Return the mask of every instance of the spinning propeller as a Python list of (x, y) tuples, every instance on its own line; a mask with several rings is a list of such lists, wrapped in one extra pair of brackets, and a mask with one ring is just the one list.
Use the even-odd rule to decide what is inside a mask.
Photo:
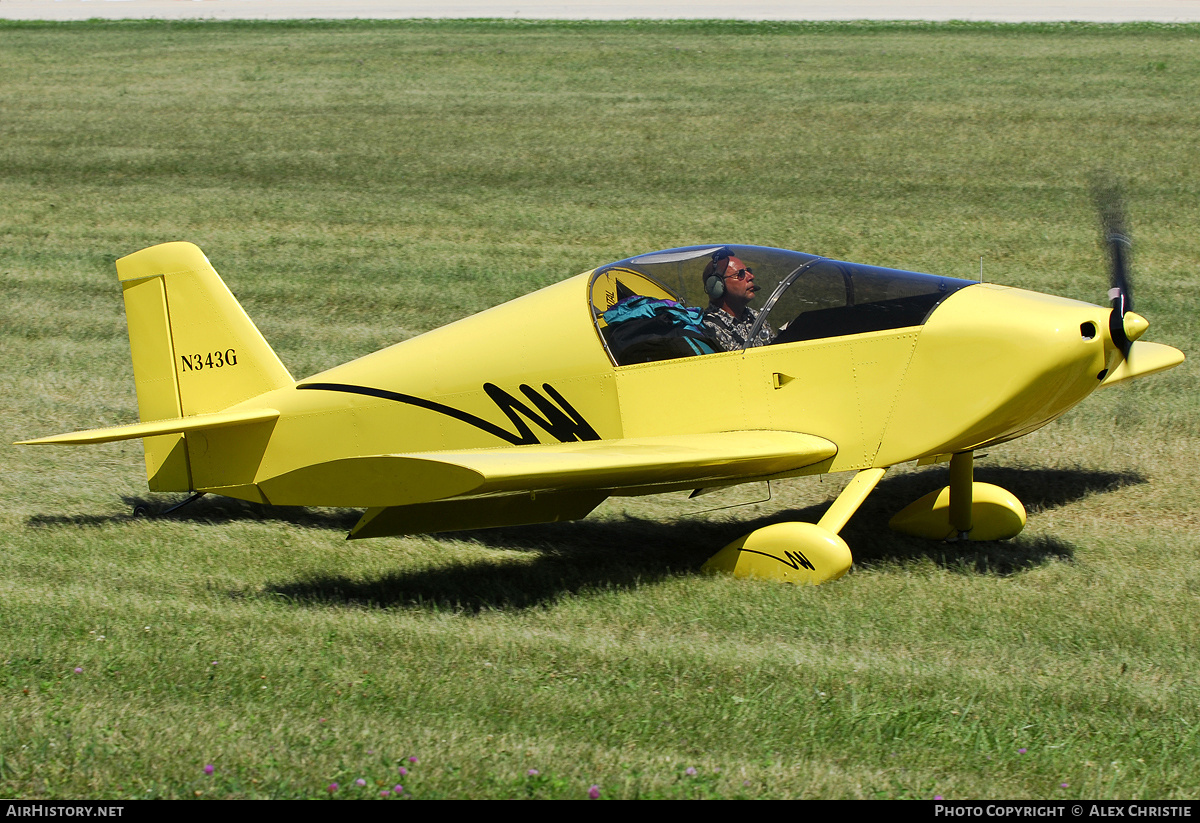
[(1132, 288), (1129, 263), (1131, 242), (1125, 227), (1125, 213), (1123, 200), (1119, 188), (1114, 182), (1105, 179), (1096, 183), (1093, 191), (1100, 216), (1103, 239), (1110, 261), (1110, 286), (1108, 294), (1112, 307), (1109, 322), (1110, 337), (1123, 356), (1128, 359), (1132, 343), (1144, 333), (1149, 324), (1144, 318), (1133, 312)]

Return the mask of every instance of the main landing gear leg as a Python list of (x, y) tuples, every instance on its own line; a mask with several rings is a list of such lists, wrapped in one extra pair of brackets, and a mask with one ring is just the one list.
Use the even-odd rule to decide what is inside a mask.
[(795, 522), (778, 523), (754, 531), (731, 543), (707, 561), (702, 568), (707, 573), (726, 573), (741, 578), (758, 578), (790, 583), (815, 585), (839, 578), (848, 571), (852, 563), (852, 555), (847, 545), (838, 533), (875, 487), (886, 471), (886, 467), (859, 471), (817, 523)]
[(919, 499), (895, 515), (888, 524), (893, 530), (927, 539), (984, 541), (1008, 539), (1020, 533), (1026, 523), (1026, 512), (1020, 501), (1008, 491), (995, 485), (973, 481), (973, 452), (963, 452), (952, 455), (950, 463), (950, 484)]
[(968, 539), (973, 527), (973, 452), (954, 453), (950, 462), (949, 509), (949, 523), (956, 532), (958, 539)]

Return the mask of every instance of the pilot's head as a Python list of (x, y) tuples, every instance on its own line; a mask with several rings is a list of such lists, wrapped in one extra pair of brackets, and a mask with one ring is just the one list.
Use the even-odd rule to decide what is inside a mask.
[(759, 288), (755, 285), (753, 272), (726, 248), (714, 252), (702, 275), (705, 290), (709, 297), (711, 305), (725, 308), (735, 315), (740, 315)]

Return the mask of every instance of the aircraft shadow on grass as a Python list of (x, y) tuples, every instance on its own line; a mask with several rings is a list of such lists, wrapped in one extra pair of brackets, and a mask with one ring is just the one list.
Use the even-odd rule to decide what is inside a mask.
[[(711, 548), (772, 523), (794, 520), (816, 522), (827, 507), (823, 504), (775, 511), (755, 518), (724, 521), (684, 517), (664, 521), (633, 517), (442, 533), (426, 539), (473, 542), (484, 547), (533, 555), (512, 563), (499, 560), (457, 563), (363, 580), (330, 575), (268, 585), (265, 591), (298, 602), (366, 604), (382, 607), (415, 606), (474, 611), (495, 608), (526, 608), (548, 603), (563, 595), (589, 589), (630, 589), (658, 580), (695, 575)], [(1074, 546), (1052, 537), (1023, 537), (997, 542), (935, 542), (894, 532), (887, 528), (888, 518), (915, 497), (946, 483), (944, 468), (887, 477), (841, 532), (855, 549), (855, 563), (864, 568), (926, 560), (964, 573), (1014, 574), (1054, 559), (1072, 559)], [(991, 467), (978, 467), (977, 478), (1012, 490), (1024, 501), (1031, 515), (1149, 480), (1136, 471)], [(266, 506), (222, 497), (207, 497), (161, 518), (205, 524), (259, 520), (341, 532), (350, 530), (360, 517), (356, 510)], [(34, 528), (99, 528), (140, 518), (126, 515), (35, 515), (26, 522)], [(161, 499), (127, 497), (122, 500), (132, 508), (161, 506)]]
[[(330, 576), (268, 586), (267, 591), (301, 602), (363, 604), (381, 607), (433, 607), (469, 611), (534, 607), (548, 603), (563, 595), (590, 589), (630, 589), (659, 580), (696, 575), (710, 547), (769, 524), (794, 519), (814, 522), (824, 512), (825, 504), (781, 511), (748, 520), (721, 522), (685, 518), (665, 522), (628, 516), (620, 520), (584, 521), (450, 533), (444, 538), (472, 541), (488, 548), (535, 554), (518, 562), (488, 561), (464, 563), (361, 580)], [(843, 532), (856, 550), (856, 563), (863, 567), (928, 560), (940, 566), (968, 573), (1011, 575), (1055, 559), (1070, 560), (1075, 547), (1052, 537), (1019, 537), (1011, 541), (938, 543), (893, 532), (886, 527), (889, 517), (917, 494), (937, 487), (943, 480), (936, 471), (897, 477), (880, 484), (868, 505), (863, 506)], [(980, 478), (1019, 492), (1032, 513), (1056, 508), (1090, 496), (1149, 481), (1139, 472), (997, 468), (979, 470)]]
[(162, 497), (126, 496), (120, 498), (132, 513), (93, 515), (34, 515), (26, 521), (30, 527), (52, 528), (69, 527), (82, 528), (103, 527), (118, 523), (157, 519), (213, 524), (254, 520), (287, 523), (301, 527), (348, 531), (359, 519), (361, 512), (338, 509), (327, 510), (285, 506), (267, 506), (225, 497), (206, 497), (175, 512), (152, 514), (169, 507)]

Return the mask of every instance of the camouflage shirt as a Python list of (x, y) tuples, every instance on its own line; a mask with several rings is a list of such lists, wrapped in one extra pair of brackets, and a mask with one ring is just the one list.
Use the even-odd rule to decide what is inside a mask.
[(768, 322), (764, 323), (753, 340), (747, 342), (750, 331), (758, 316), (758, 312), (747, 307), (743, 318), (739, 320), (719, 307), (710, 305), (705, 311), (702, 322), (717, 340), (725, 351), (738, 351), (744, 348), (767, 345), (775, 335)]

